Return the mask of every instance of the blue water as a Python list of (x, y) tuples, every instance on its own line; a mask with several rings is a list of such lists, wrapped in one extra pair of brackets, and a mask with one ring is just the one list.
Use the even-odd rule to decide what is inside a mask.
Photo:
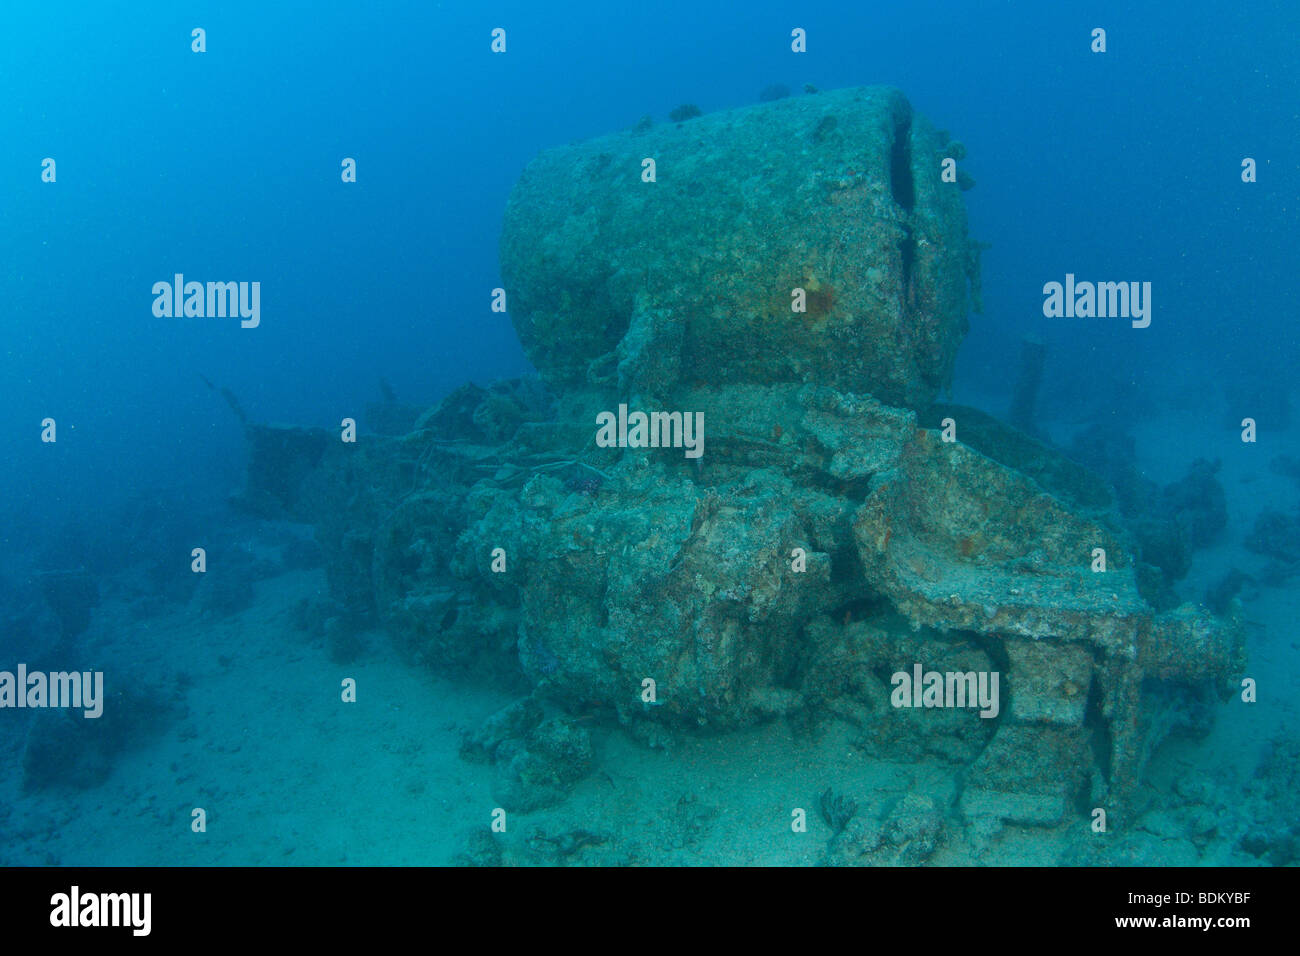
[[(530, 373), (508, 316), (490, 310), (502, 216), (512, 183), (540, 149), (621, 129), (690, 101), (709, 112), (756, 103), (763, 87), (897, 85), (926, 117), (964, 143), (976, 187), (965, 195), (972, 237), (983, 241), (983, 315), (973, 315), (955, 375), (956, 399), (1003, 410), (1023, 336), (1042, 336), (1049, 354), (1042, 404), (1065, 421), (1082, 395), (1130, 420), (1158, 417), (1169, 394), (1225, 394), (1235, 384), (1295, 396), (1300, 155), (1297, 151), (1300, 7), (1284, 0), (1251, 4), (1247, 13), (1198, 0), (1183, 4), (995, 2), (593, 4), (318, 3), (290, 13), (259, 2), (141, 3), (119, 7), (86, 2), (10, 5), (0, 27), (0, 249), (0, 437), (0, 601), (27, 601), (34, 573), (85, 567), (109, 576), (138, 548), (121, 514), (144, 496), (179, 525), (230, 521), (224, 499), (240, 487), (247, 455), (238, 421), (209, 381), (232, 392), (252, 421), (333, 427), (378, 397), (382, 378), (402, 401), (429, 406), (459, 384)], [(1123, 322), (1044, 319), (1042, 285), (1071, 273), (1095, 279), (1147, 279), (1155, 288), (1152, 326), (1137, 332)], [(235, 319), (155, 318), (151, 286), (177, 272), (199, 280), (260, 280), (261, 327), (243, 330)], [(45, 862), (31, 849), (60, 804), (108, 822), (77, 793), (26, 799), (0, 826), (29, 834), (8, 862)], [(129, 855), (107, 826), (101, 840), (58, 862), (179, 862), (182, 851), (162, 841), (155, 859)], [(253, 702), (238, 718), (268, 739), (295, 713)], [(185, 644), (146, 652), (202, 679), (210, 658)], [(262, 835), (227, 834), (218, 862), (257, 862)], [(0, 711), (0, 734), (15, 765), (27, 729), (15, 711)], [(1166, 458), (1169, 481), (1203, 451), (1193, 443)], [(442, 862), (390, 852), (380, 847), (353, 862)], [(128, 663), (144, 637), (123, 629), (114, 660)], [(1235, 511), (1228, 537), (1238, 546), (1256, 513)], [(1108, 52), (1090, 53), (1090, 29), (1106, 28)], [(790, 52), (789, 31), (807, 29), (808, 53)], [(492, 54), (490, 30), (507, 28), (508, 52)], [(1241, 182), (1242, 158), (1258, 161), (1258, 182)], [(343, 158), (356, 158), (357, 183), (340, 182)], [(40, 441), (44, 418), (58, 421), (58, 443)], [(206, 53), (191, 52), (191, 28), (206, 29)], [(57, 182), (41, 182), (43, 158), (56, 160)], [(0, 669), (14, 656), (0, 633)], [(1300, 449), (1273, 444), (1265, 459)]]

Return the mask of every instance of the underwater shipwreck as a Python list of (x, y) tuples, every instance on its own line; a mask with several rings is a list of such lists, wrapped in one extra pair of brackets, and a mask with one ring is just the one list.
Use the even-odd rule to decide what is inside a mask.
[[(387, 400), (370, 407), (354, 444), (331, 431), (245, 423), (251, 462), (239, 504), (258, 515), (311, 524), (325, 555), (330, 598), (314, 615), (337, 632), (381, 626), (409, 661), (518, 686), (520, 700), (465, 740), (464, 755), (499, 765), (501, 806), (521, 812), (556, 804), (592, 769), (591, 714), (653, 747), (680, 733), (721, 733), (777, 718), (846, 720), (883, 760), (939, 760), (962, 770), (953, 820), (988, 835), (1009, 823), (1049, 826), (1102, 809), (1121, 827), (1150, 754), (1172, 731), (1204, 727), (1241, 672), (1242, 629), (1227, 616), (1171, 599), (1165, 542), (1181, 534), (1178, 514), (1125, 508), (1113, 483), (1034, 435), (975, 408), (943, 403), (971, 310), (978, 311), (980, 246), (968, 234), (962, 191), (973, 183), (940, 178), (944, 158), (965, 156), (963, 147), (915, 113), (899, 91), (875, 87), (816, 93), (622, 132), (545, 151), (524, 170), (506, 206), (499, 256), (509, 314), (540, 377), (461, 387), (430, 409)], [(970, 707), (894, 707), (891, 675), (927, 671), (1000, 675), (1001, 705), (993, 717)], [(701, 456), (672, 446), (668, 416), (650, 440), (597, 441), (600, 419), (621, 409), (702, 415)]]

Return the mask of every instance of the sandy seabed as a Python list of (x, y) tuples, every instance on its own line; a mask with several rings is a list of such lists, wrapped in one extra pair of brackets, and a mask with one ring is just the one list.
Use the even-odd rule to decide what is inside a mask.
[[(120, 756), (106, 782), (87, 790), (22, 791), (22, 734), (6, 734), (0, 755), (0, 862), (7, 865), (440, 865), (456, 863), (654, 865), (813, 865), (822, 860), (833, 833), (816, 809), (819, 794), (829, 787), (854, 797), (861, 813), (878, 815), (907, 793), (925, 795), (940, 809), (951, 807), (959, 785), (955, 767), (939, 762), (892, 763), (861, 752), (861, 730), (831, 719), (799, 732), (784, 720), (721, 736), (679, 736), (671, 749), (649, 749), (617, 727), (590, 725), (597, 766), (561, 805), (532, 813), (510, 813), (505, 834), (490, 835), (495, 770), (459, 757), (460, 738), (513, 699), (498, 690), (443, 679), (399, 661), (382, 632), (365, 635), (368, 650), (352, 665), (333, 664), (322, 640), (294, 627), (294, 605), (325, 590), (323, 571), (294, 571), (260, 582), (252, 607), (227, 619), (199, 619), (186, 609), (140, 622), (124, 604), (101, 605), (83, 644), (111, 680), (113, 659), (131, 660), (133, 672), (173, 679), (182, 671), (186, 714), (160, 737)], [(950, 812), (929, 865), (1018, 864), (1257, 865), (1262, 861), (1237, 847), (1260, 804), (1255, 769), (1270, 739), (1300, 736), (1298, 590), (1290, 583), (1244, 591), (1250, 675), (1260, 684), (1258, 704), (1224, 703), (1211, 734), (1169, 739), (1149, 764), (1133, 822), (1119, 831), (1094, 835), (1082, 813), (1053, 828), (1007, 827), (992, 840), (972, 838)], [(1252, 446), (1191, 412), (1138, 426), (1139, 465), (1157, 482), (1175, 481), (1194, 457), (1220, 458), (1230, 524), (1217, 545), (1199, 553), (1180, 593), (1198, 596), (1234, 565), (1249, 574), (1265, 562), (1241, 545), (1260, 510), (1295, 508), (1300, 491), (1267, 466), (1283, 445), (1298, 446), (1293, 434)], [(792, 832), (792, 809), (807, 810), (807, 833)], [(341, 682), (356, 679), (356, 703), (341, 702)], [(207, 811), (207, 832), (190, 829), (195, 807)]]

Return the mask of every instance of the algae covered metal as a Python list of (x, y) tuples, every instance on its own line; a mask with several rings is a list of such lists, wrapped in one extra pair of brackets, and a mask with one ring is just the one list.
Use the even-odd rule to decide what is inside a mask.
[[(542, 379), (461, 388), (422, 416), (407, 435), (368, 435), (354, 445), (257, 437), (262, 454), (311, 450), (310, 465), (258, 462), (245, 497), (317, 525), (335, 598), (359, 619), (378, 619), (411, 657), (445, 670), (478, 669), (516, 682), (531, 704), (497, 720), (501, 734), (473, 741), (472, 752), (511, 768), (504, 792), (530, 806), (529, 779), (553, 802), (593, 763), (583, 732), (533, 705), (617, 721), (652, 746), (680, 732), (727, 731), (779, 716), (830, 715), (859, 727), (864, 747), (886, 759), (933, 758), (966, 768), (956, 811), (973, 831), (992, 835), (1006, 822), (1050, 826), (1089, 806), (1122, 812), (1151, 750), (1171, 729), (1204, 719), (1239, 667), (1240, 629), (1194, 607), (1157, 608), (1137, 541), (1106, 482), (1053, 448), (974, 409), (933, 404), (948, 381), (978, 287), (978, 248), (967, 235), (961, 183), (940, 178), (944, 158), (963, 152), (889, 88), (864, 88), (806, 96), (621, 133), (544, 152), (528, 166), (509, 199), (500, 248), (510, 314)], [(977, 677), (964, 687), (1001, 700), (942, 706), (899, 706), (899, 674)], [(637, 409), (657, 413), (662, 441), (626, 437)], [(701, 455), (685, 455), (672, 429), (701, 415)], [(619, 442), (598, 440), (603, 415), (620, 421)]]
[[(976, 250), (969, 240), (960, 188), (939, 182), (940, 160), (960, 148), (914, 113), (900, 92), (882, 87), (841, 90), (701, 116), (679, 123), (647, 126), (546, 151), (527, 166), (509, 199), (501, 238), (501, 265), (513, 320), (525, 349), (546, 380), (562, 387), (621, 370), (623, 388), (663, 395), (674, 383), (811, 382), (875, 396), (898, 406), (927, 404), (949, 380), (966, 321)], [(805, 312), (791, 313), (794, 289), (804, 292)]]

